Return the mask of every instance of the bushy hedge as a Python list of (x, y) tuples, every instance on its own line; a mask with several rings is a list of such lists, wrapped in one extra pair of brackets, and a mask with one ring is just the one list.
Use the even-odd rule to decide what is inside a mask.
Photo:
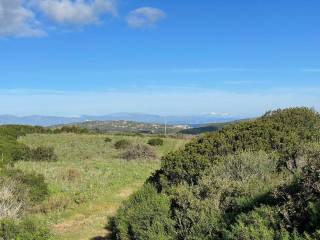
[(149, 145), (154, 146), (162, 146), (164, 143), (163, 139), (159, 138), (153, 138), (149, 140), (148, 143)]
[(31, 219), (24, 219), (20, 221), (15, 220), (11, 219), (4, 219), (0, 220), (0, 239), (9, 240), (53, 240), (54, 238), (47, 227), (45, 225), (38, 221)]
[(155, 188), (150, 185), (145, 185), (144, 187), (128, 200), (124, 206), (118, 210), (117, 218), (112, 222), (113, 234), (114, 239), (143, 239), (166, 240), (173, 239), (174, 230), (173, 227), (173, 222), (170, 218), (170, 202), (168, 197), (162, 194), (158, 194)]
[[(166, 200), (162, 208), (166, 210), (164, 216), (167, 230), (165, 239), (241, 239), (245, 240), (258, 239), (304, 240), (319, 239), (320, 235), (320, 130), (320, 115), (312, 109), (304, 108), (291, 108), (283, 110), (272, 111), (257, 119), (229, 125), (215, 133), (204, 135), (191, 142), (182, 150), (169, 154), (162, 159), (161, 168), (150, 178), (145, 186), (154, 190), (142, 190), (125, 203), (115, 218), (113, 231), (117, 240), (138, 239), (154, 239), (152, 219), (158, 216), (153, 210), (160, 206), (156, 200), (148, 201), (150, 194), (153, 199), (162, 198)], [(142, 199), (148, 199), (146, 204)]]

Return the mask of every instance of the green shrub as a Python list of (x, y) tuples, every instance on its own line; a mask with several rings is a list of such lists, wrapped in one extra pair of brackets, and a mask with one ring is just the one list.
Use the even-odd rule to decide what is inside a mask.
[(149, 145), (154, 146), (162, 146), (164, 143), (163, 139), (159, 138), (153, 138), (154, 139), (150, 139), (148, 142)]
[(53, 162), (58, 160), (58, 158), (54, 151), (54, 149), (53, 147), (49, 147), (41, 146), (34, 149), (29, 149), (28, 156), (27, 154), (27, 159), (30, 161), (37, 161), (41, 162), (44, 161)]
[(31, 219), (24, 219), (20, 221), (16, 221), (11, 219), (5, 219), (0, 221), (0, 239), (9, 240), (53, 240), (54, 238), (47, 227), (43, 224), (35, 220)]
[(115, 148), (119, 150), (120, 149), (125, 149), (132, 145), (132, 144), (129, 140), (125, 139), (120, 139), (122, 140), (118, 140), (114, 145)]
[(28, 195), (28, 199), (25, 199), (25, 201), (28, 201), (31, 205), (34, 204), (42, 202), (49, 194), (48, 186), (46, 182), (43, 175), (35, 173), (23, 173), (23, 172), (19, 170), (14, 170), (8, 169), (2, 172), (2, 176), (10, 179), (18, 183), (18, 187), (19, 191), (24, 192), (22, 191), (27, 191)]
[(174, 239), (174, 232), (173, 223), (170, 217), (170, 201), (164, 194), (158, 194), (156, 190), (150, 185), (145, 185), (142, 189), (129, 198), (119, 210), (112, 224), (113, 228), (114, 238), (118, 240), (140, 239), (149, 240), (165, 240)]
[(112, 142), (112, 139), (108, 137), (107, 136), (104, 140), (104, 142), (108, 143)]
[(17, 139), (21, 136), (32, 133), (45, 133), (51, 131), (41, 127), (37, 127), (18, 125), (4, 125), (0, 127), (0, 167), (8, 164), (12, 164), (16, 161), (20, 160), (24, 160), (27, 158), (28, 150), (29, 150), (27, 146), (18, 142)]
[(156, 159), (157, 157), (155, 150), (150, 146), (143, 144), (137, 144), (129, 146), (121, 156), (123, 158), (127, 160), (144, 159)]
[(237, 239), (249, 240), (254, 239), (272, 240), (277, 239), (284, 239), (285, 236), (289, 237), (290, 234), (285, 230), (281, 229), (281, 220), (280, 216), (275, 209), (265, 206), (256, 209), (251, 212), (247, 214), (242, 214), (237, 218), (236, 223), (231, 227), (231, 231), (227, 233), (225, 238), (230, 240)]
[[(169, 154), (162, 159), (160, 168), (148, 181), (140, 191), (124, 204), (117, 214), (113, 227), (113, 232), (117, 239), (194, 239), (192, 240), (229, 239), (250, 240), (254, 239), (279, 240), (312, 240), (319, 239), (320, 232), (320, 115), (313, 110), (306, 108), (292, 108), (269, 112), (260, 118), (230, 125), (214, 133), (201, 136), (186, 145), (185, 149)], [(167, 224), (164, 229), (169, 229), (166, 238), (154, 234), (153, 230), (154, 222), (155, 210), (165, 213), (160, 219)], [(163, 233), (163, 225), (156, 228), (158, 232)], [(163, 205), (157, 202), (161, 199), (167, 202)], [(162, 211), (156, 208), (161, 206)]]

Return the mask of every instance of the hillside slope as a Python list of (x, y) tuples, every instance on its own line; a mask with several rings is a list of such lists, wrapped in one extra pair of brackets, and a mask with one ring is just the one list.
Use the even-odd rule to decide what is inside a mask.
[(129, 239), (231, 239), (264, 239), (268, 240), (279, 239), (319, 239), (320, 235), (320, 178), (318, 173), (320, 169), (320, 115), (311, 109), (303, 108), (293, 108), (269, 112), (257, 119), (230, 125), (214, 133), (205, 135), (186, 145), (185, 149), (169, 154), (162, 159), (161, 169), (154, 174), (139, 192), (135, 194), (121, 207), (112, 223), (114, 239), (122, 240)]
[[(74, 126), (82, 128), (87, 129), (93, 132), (110, 133), (137, 133), (160, 134), (164, 134), (166, 130), (168, 134), (176, 133), (189, 127), (186, 125), (167, 125), (165, 130), (165, 124), (155, 124), (139, 122), (129, 121), (85, 121), (87, 122), (76, 123), (67, 125), (68, 126)], [(66, 125), (58, 125), (53, 128), (59, 128)]]

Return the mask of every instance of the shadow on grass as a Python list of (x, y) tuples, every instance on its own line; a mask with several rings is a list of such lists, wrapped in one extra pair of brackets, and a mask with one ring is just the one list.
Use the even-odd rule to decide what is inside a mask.
[(108, 223), (105, 227), (104, 229), (108, 232), (106, 236), (97, 236), (90, 239), (91, 240), (113, 240), (114, 238), (112, 234), (112, 230), (114, 229), (114, 219), (115, 218), (111, 217), (108, 222)]

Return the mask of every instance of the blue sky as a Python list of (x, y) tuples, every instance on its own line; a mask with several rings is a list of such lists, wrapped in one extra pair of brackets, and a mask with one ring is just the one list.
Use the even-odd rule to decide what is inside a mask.
[(320, 29), (320, 2), (316, 0), (303, 1), (293, 0), (248, 0), (244, 1), (232, 0), (175, 1), (162, 0), (0, 0), (0, 110), (0, 114), (10, 114), (23, 115), (35, 114), (72, 116), (83, 114), (104, 114), (116, 112), (140, 112), (162, 114), (194, 114), (214, 112), (245, 116), (255, 116), (273, 108), (305, 105), (320, 110)]

